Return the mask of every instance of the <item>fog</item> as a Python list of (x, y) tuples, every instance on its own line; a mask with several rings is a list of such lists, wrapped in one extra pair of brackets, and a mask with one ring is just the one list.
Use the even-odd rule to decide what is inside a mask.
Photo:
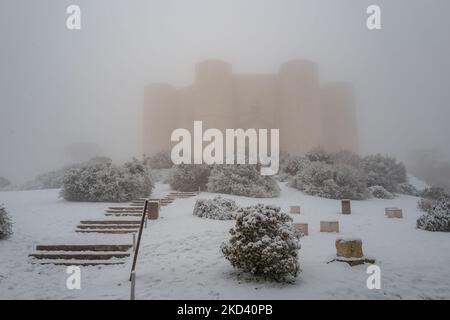
[[(195, 64), (205, 59), (220, 59), (229, 62), (237, 73), (275, 73), (283, 62), (293, 59), (311, 59), (319, 65), (321, 82), (346, 81), (355, 84), (360, 150), (363, 154), (376, 152), (392, 154), (407, 162), (412, 150), (426, 148), (437, 148), (446, 157), (450, 152), (449, 135), (450, 67), (449, 18), (450, 3), (446, 0), (424, 1), (403, 1), (269, 0), (224, 1), (198, 0), (159, 1), (137, 0), (130, 1), (108, 0), (51, 1), (3, 0), (0, 4), (0, 174), (17, 183), (74, 161), (76, 157), (67, 149), (76, 144), (91, 143), (93, 153), (109, 156), (120, 162), (142, 154), (142, 107), (144, 86), (154, 82), (167, 82), (181, 86), (192, 83)], [(382, 30), (371, 31), (366, 28), (366, 7), (376, 3), (382, 8)], [(82, 12), (82, 30), (70, 31), (66, 28), (66, 8), (71, 4), (80, 5)]]

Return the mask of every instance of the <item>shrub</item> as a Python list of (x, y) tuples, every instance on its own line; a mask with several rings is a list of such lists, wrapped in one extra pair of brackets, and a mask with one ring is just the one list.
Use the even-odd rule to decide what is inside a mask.
[(397, 188), (399, 184), (407, 181), (406, 168), (402, 163), (398, 163), (394, 158), (377, 154), (378, 155), (370, 155), (364, 158), (362, 164), (364, 170), (367, 176), (367, 186), (381, 186), (390, 192), (397, 192)]
[(420, 193), (420, 197), (427, 199), (434, 200), (438, 200), (444, 198), (448, 198), (450, 197), (446, 191), (442, 188), (441, 187), (431, 186), (433, 187), (426, 188), (422, 191)]
[(315, 161), (327, 163), (331, 163), (331, 154), (325, 151), (323, 148), (320, 147), (316, 147), (312, 149), (306, 154), (306, 158), (310, 161), (315, 162)]
[(275, 197), (279, 196), (280, 190), (278, 185), (272, 177), (260, 175), (259, 165), (236, 164), (238, 165), (217, 165), (212, 168), (207, 187), (208, 192), (229, 194), (260, 198), (271, 197)]
[(167, 169), (172, 167), (173, 163), (171, 159), (170, 152), (159, 152), (147, 158), (148, 165), (149, 165), (151, 169)]
[(0, 189), (6, 188), (12, 185), (11, 184), (11, 183), (7, 178), (0, 176)]
[(338, 152), (330, 154), (330, 160), (333, 164), (337, 164), (348, 165), (358, 169), (362, 168), (362, 161), (363, 161), (361, 157), (355, 153), (345, 150), (343, 150)]
[(413, 196), (417, 196), (419, 195), (419, 191), (413, 185), (409, 183), (400, 183), (397, 188), (399, 193), (402, 194)]
[(423, 211), (426, 212), (430, 212), (437, 204), (439, 200), (446, 200), (444, 199), (450, 200), (450, 196), (443, 188), (439, 187), (431, 186), (433, 187), (426, 188), (418, 194), (422, 197), (421, 198), (418, 202), (418, 208)]
[(204, 218), (219, 220), (232, 220), (235, 216), (235, 212), (238, 208), (234, 200), (222, 198), (221, 196), (217, 196), (214, 198), (209, 200), (205, 199), (198, 199), (194, 207), (193, 214), (199, 217)]
[(296, 188), (308, 194), (327, 198), (338, 199), (342, 199), (346, 198), (351, 199), (363, 199), (367, 198), (367, 190), (365, 182), (365, 176), (361, 172), (350, 166), (344, 165), (332, 165), (319, 162), (313, 162), (293, 178), (291, 186)]
[(111, 164), (112, 160), (107, 157), (95, 157), (85, 162), (66, 166), (60, 169), (53, 171), (48, 172), (37, 176), (32, 180), (26, 183), (22, 188), (26, 190), (53, 189), (58, 189), (62, 187), (65, 174), (71, 170), (91, 165), (98, 164)]
[(182, 164), (174, 166), (174, 170), (168, 180), (169, 183), (172, 189), (185, 192), (190, 191), (198, 191), (200, 187), (200, 190), (205, 190), (211, 170), (209, 166), (203, 164), (199, 165), (191, 164)]
[(435, 204), (430, 208), (428, 212), (422, 215), (417, 221), (417, 227), (424, 230), (431, 231), (437, 231), (450, 232), (450, 200), (445, 198), (440, 199), (442, 200), (436, 200)]
[(121, 166), (116, 166), (110, 163), (100, 163), (90, 164), (82, 167), (69, 170), (65, 175), (63, 181), (63, 188), (61, 192), (62, 197), (69, 201), (77, 201), (100, 202), (104, 201), (113, 202), (122, 202), (131, 200), (138, 197), (146, 197), (150, 195), (153, 189), (153, 183), (144, 163), (138, 160), (134, 159)]
[(293, 176), (294, 176), (301, 171), (307, 167), (311, 162), (307, 158), (303, 157), (296, 156), (292, 156), (285, 160), (284, 166), (282, 167), (282, 171), (287, 174)]
[(369, 190), (370, 195), (375, 198), (382, 199), (393, 199), (394, 197), (394, 195), (381, 186), (372, 186), (368, 188)]
[(299, 264), (297, 251), (300, 247), (299, 240), (292, 227), (292, 218), (285, 213), (280, 212), (280, 207), (259, 204), (258, 205), (245, 208), (238, 209), (236, 224), (234, 228), (230, 230), (231, 238), (222, 244), (221, 248), (225, 258), (231, 262), (232, 266), (243, 271), (259, 277), (277, 281), (289, 281), (295, 278), (301, 270)]
[(12, 228), (12, 223), (10, 218), (5, 208), (1, 205), (0, 206), (0, 240), (4, 240), (9, 238), (12, 234), (13, 233)]

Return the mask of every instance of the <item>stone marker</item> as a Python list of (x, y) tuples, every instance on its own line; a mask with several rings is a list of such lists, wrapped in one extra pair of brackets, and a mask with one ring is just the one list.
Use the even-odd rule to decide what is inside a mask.
[(362, 241), (359, 239), (344, 239), (340, 238), (335, 241), (336, 251), (336, 255), (337, 257), (329, 262), (328, 263), (335, 261), (348, 263), (351, 267), (367, 263), (371, 264), (375, 264), (375, 259), (365, 257), (363, 253), (362, 246)]
[(148, 219), (153, 220), (155, 220), (159, 218), (159, 213), (160, 205), (159, 201), (149, 201), (147, 211), (148, 209)]
[(346, 239), (338, 238), (335, 243), (336, 249), (337, 254), (336, 252), (337, 257), (352, 258), (363, 258), (362, 241), (359, 239)]
[(293, 214), (300, 214), (301, 210), (300, 211), (300, 206), (291, 206), (290, 209), (290, 213)]
[(403, 218), (402, 211), (402, 209), (398, 208), (385, 208), (385, 213), (386, 217), (391, 218)]
[(351, 203), (349, 199), (344, 199), (342, 200), (341, 201), (341, 210), (342, 214), (351, 214)]
[(293, 223), (293, 224), (295, 231), (300, 233), (306, 236), (308, 235), (308, 224), (306, 223)]
[(320, 224), (320, 232), (339, 232), (339, 222), (337, 221), (321, 221)]

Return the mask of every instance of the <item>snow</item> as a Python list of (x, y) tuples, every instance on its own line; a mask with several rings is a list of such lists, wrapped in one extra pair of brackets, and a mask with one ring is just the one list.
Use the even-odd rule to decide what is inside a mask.
[[(309, 223), (309, 236), (301, 238), (302, 249), (298, 252), (302, 271), (294, 284), (284, 284), (255, 281), (233, 269), (220, 250), (221, 243), (230, 237), (228, 232), (235, 222), (196, 218), (192, 213), (197, 198), (211, 199), (218, 194), (204, 193), (192, 198), (178, 199), (162, 209), (159, 220), (149, 221), (148, 228), (144, 230), (137, 267), (136, 284), (136, 298), (141, 299), (427, 299), (450, 299), (450, 233), (422, 231), (416, 228), (416, 220), (422, 213), (417, 210), (417, 197), (399, 196), (392, 200), (378, 199), (351, 202), (352, 215), (340, 215), (340, 201), (309, 196), (280, 182), (281, 194), (279, 198), (257, 199), (227, 195), (222, 196), (235, 200), (240, 207), (258, 203), (278, 205), (287, 213), (291, 205), (302, 205), (301, 215), (291, 215), (295, 222)], [(58, 190), (0, 192), (0, 202), (5, 205), (13, 221), (14, 235), (8, 240), (0, 241), (0, 299), (128, 299), (130, 286), (128, 280), (132, 257), (124, 265), (82, 267), (81, 290), (67, 290), (66, 285), (66, 266), (30, 265), (28, 255), (33, 252), (37, 244), (131, 244), (131, 235), (77, 234), (74, 229), (80, 220), (109, 218), (103, 215), (110, 203), (71, 203), (58, 198)], [(366, 265), (351, 267), (347, 264), (338, 262), (327, 263), (335, 258), (335, 241), (339, 238), (361, 238), (365, 256), (374, 258), (381, 269), (382, 290), (369, 290), (366, 286)], [(337, 220), (340, 225), (340, 233), (319, 233), (320, 221)], [(384, 215), (385, 207), (400, 207), (403, 211), (404, 219), (387, 219)], [(157, 183), (153, 196), (160, 197), (170, 192), (169, 185)]]

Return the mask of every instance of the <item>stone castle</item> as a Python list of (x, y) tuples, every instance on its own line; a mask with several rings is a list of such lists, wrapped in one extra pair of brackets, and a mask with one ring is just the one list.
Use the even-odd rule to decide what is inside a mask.
[(146, 87), (144, 113), (144, 153), (149, 155), (162, 151), (168, 151), (171, 147), (170, 137), (173, 130), (179, 128), (185, 128), (192, 131), (193, 120), (202, 120), (205, 128), (230, 129), (242, 128), (269, 129), (280, 129), (280, 149), (295, 155), (301, 155), (318, 146), (328, 151), (350, 150), (357, 152), (357, 133), (354, 96), (352, 85), (345, 83), (332, 83), (322, 86), (319, 82), (318, 68), (315, 63), (303, 60), (297, 60), (284, 63), (280, 68), (278, 74), (233, 74), (231, 65), (223, 61), (209, 60), (196, 65), (194, 84), (183, 88), (176, 88), (168, 84), (154, 84)]

